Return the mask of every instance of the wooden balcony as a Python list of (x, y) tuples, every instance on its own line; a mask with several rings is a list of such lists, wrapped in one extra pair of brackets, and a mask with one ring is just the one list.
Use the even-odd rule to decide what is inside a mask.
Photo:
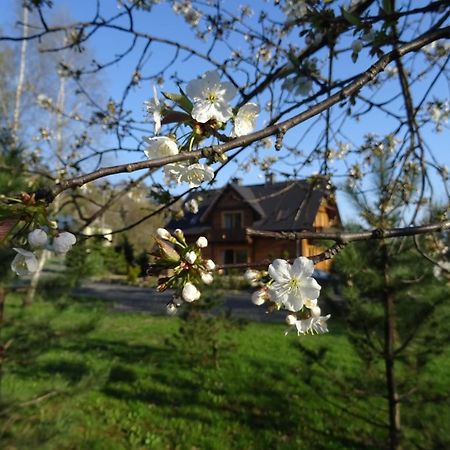
[(229, 229), (223, 228), (219, 229), (212, 229), (210, 232), (210, 241), (215, 243), (222, 242), (246, 242), (246, 236), (245, 229), (239, 228), (234, 229), (232, 228)]

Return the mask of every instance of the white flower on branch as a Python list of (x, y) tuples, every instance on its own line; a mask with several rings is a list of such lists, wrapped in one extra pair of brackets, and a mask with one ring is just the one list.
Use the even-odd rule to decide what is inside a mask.
[(260, 272), (255, 270), (249, 269), (248, 268), (244, 274), (244, 279), (251, 285), (249, 286), (256, 287), (258, 284), (259, 279), (260, 281), (261, 276)]
[(178, 145), (171, 138), (161, 136), (155, 137), (144, 137), (144, 139), (149, 146), (144, 150), (145, 155), (150, 159), (156, 158), (162, 158), (175, 155), (179, 153)]
[(168, 315), (175, 315), (177, 312), (177, 306), (173, 303), (171, 302), (166, 305), (166, 311)]
[[(298, 335), (303, 334), (323, 334), (328, 332), (327, 322), (331, 315), (323, 316), (316, 317), (312, 316), (308, 318), (299, 320), (294, 320), (294, 316), (288, 320), (287, 318), (286, 321), (290, 326), (295, 326)], [(284, 333), (287, 335), (290, 330), (288, 330)]]
[(209, 259), (205, 262), (205, 266), (207, 270), (212, 271), (214, 270), (216, 266), (213, 260)]
[(189, 303), (190, 303), (199, 299), (201, 295), (200, 291), (197, 289), (195, 285), (189, 282), (184, 285), (184, 286), (182, 290), (182, 296), (183, 300)]
[(196, 163), (191, 165), (187, 162), (179, 162), (177, 163), (167, 164), (164, 168), (166, 177), (169, 179), (174, 179), (178, 183), (185, 182), (189, 184), (189, 187), (198, 187), (203, 181), (211, 181), (214, 176), (214, 171), (210, 167), (205, 164)]
[(251, 300), (255, 305), (260, 306), (270, 299), (267, 289), (268, 288), (263, 288), (253, 293), (251, 297)]
[(208, 242), (206, 237), (202, 236), (201, 236), (197, 239), (196, 244), (199, 248), (206, 248), (208, 246)]
[(37, 97), (37, 102), (40, 107), (44, 109), (51, 109), (53, 106), (53, 100), (49, 97), (44, 94), (39, 94)]
[(196, 214), (198, 213), (199, 207), (198, 203), (196, 199), (191, 199), (185, 203), (185, 208), (187, 212), (192, 212), (190, 213)]
[(291, 18), (292, 15), (294, 18), (299, 19), (303, 18), (307, 14), (308, 10), (308, 3), (304, 0), (286, 0), (283, 6), (283, 10), (288, 18)]
[(189, 251), (185, 256), (185, 260), (190, 264), (194, 264), (197, 258), (197, 256), (195, 252), (193, 251)]
[(156, 231), (157, 235), (162, 239), (167, 240), (171, 240), (172, 237), (169, 231), (168, 231), (164, 228), (158, 228)]
[(225, 122), (232, 117), (232, 110), (228, 103), (237, 93), (237, 89), (229, 82), (221, 83), (219, 74), (215, 71), (209, 71), (204, 74), (202, 78), (193, 80), (188, 83), (186, 90), (187, 95), (193, 100), (193, 109), (191, 115), (198, 122), (205, 123), (212, 119), (215, 119), (220, 122)]
[(300, 95), (304, 96), (308, 95), (312, 88), (312, 80), (305, 76), (300, 76), (296, 77), (292, 77), (287, 79), (283, 82), (282, 88), (283, 88), (291, 92), (294, 96)]
[(357, 39), (353, 41), (351, 45), (352, 51), (355, 53), (359, 53), (362, 49), (364, 45), (363, 41), (361, 39)]
[(209, 285), (213, 282), (214, 278), (213, 277), (210, 273), (201, 273), (201, 279), (204, 284)]
[(158, 134), (161, 128), (161, 122), (162, 110), (163, 104), (159, 100), (157, 93), (156, 87), (153, 87), (154, 94), (154, 98), (148, 101), (145, 101), (144, 104), (146, 108), (147, 113), (152, 115), (155, 124), (154, 129), (155, 134)]
[(315, 279), (311, 278), (314, 268), (312, 261), (305, 257), (297, 257), (292, 265), (285, 260), (281, 259), (276, 259), (269, 266), (268, 271), (270, 276), (274, 281), (269, 287), (272, 300), (279, 305), (293, 312), (300, 311), (308, 300), (314, 300), (318, 298), (320, 293), (321, 288)]
[(76, 242), (76, 238), (72, 233), (68, 232), (63, 232), (54, 238), (52, 247), (54, 252), (59, 254), (63, 254), (67, 253)]
[(21, 248), (13, 248), (17, 253), (11, 264), (11, 269), (19, 276), (24, 276), (28, 275), (37, 271), (38, 267), (38, 261), (34, 253)]
[(256, 120), (259, 114), (260, 110), (259, 106), (254, 103), (247, 103), (241, 107), (235, 117), (234, 121), (233, 136), (241, 136), (246, 135), (252, 132), (256, 127)]
[(48, 240), (48, 236), (46, 232), (44, 230), (40, 229), (35, 229), (28, 234), (28, 242), (30, 246), (34, 249), (43, 247), (47, 244)]

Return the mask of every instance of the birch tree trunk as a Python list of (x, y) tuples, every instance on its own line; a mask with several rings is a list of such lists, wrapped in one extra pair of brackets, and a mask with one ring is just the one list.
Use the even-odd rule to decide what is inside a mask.
[(15, 105), (13, 117), (12, 130), (14, 138), (17, 139), (17, 134), (20, 127), (20, 123), (21, 101), (24, 89), (26, 68), (27, 46), (28, 28), (29, 12), (27, 8), (23, 5), (22, 23), (23, 21), (23, 30), (22, 35), (24, 39), (22, 41), (20, 56), (20, 63), (18, 81), (16, 89)]
[[(63, 149), (63, 114), (65, 102), (65, 78), (60, 77), (60, 84), (58, 96), (56, 118), (56, 155), (59, 161), (61, 160)], [(27, 291), (23, 304), (23, 306), (30, 306), (34, 301), (41, 276), (46, 262), (49, 258), (51, 254), (48, 250), (43, 250), (38, 260), (38, 268), (32, 275), (30, 285)], [(54, 210), (58, 211), (60, 203), (60, 197), (57, 197), (53, 203)]]

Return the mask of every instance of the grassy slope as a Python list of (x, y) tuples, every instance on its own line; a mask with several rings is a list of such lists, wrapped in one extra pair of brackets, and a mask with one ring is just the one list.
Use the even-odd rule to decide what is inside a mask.
[[(5, 365), (1, 389), (0, 446), (7, 449), (102, 449), (106, 450), (151, 448), (208, 449), (320, 449), (375, 448), (350, 443), (345, 437), (377, 432), (358, 418), (338, 395), (340, 387), (328, 382), (328, 390), (337, 396), (324, 400), (314, 381), (325, 373), (311, 370), (299, 349), (297, 336), (283, 337), (284, 325), (252, 324), (233, 331), (233, 348), (219, 358), (219, 367), (196, 366), (174, 343), (180, 319), (108, 312), (99, 304), (69, 303), (65, 301), (37, 304), (25, 313), (20, 310), (18, 300), (10, 296), (6, 313), (6, 326), (2, 333), (3, 340), (13, 338)], [(333, 332), (325, 336), (300, 338), (307, 351), (326, 349), (325, 366), (330, 373), (343, 375), (359, 370), (352, 350), (338, 323), (332, 323)], [(436, 368), (441, 386), (450, 381), (447, 361), (446, 371), (439, 363)], [(365, 402), (356, 400), (361, 410), (368, 409)]]

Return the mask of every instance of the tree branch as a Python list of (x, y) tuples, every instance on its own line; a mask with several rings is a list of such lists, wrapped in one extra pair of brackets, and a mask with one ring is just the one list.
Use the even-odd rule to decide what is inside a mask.
[(288, 130), (309, 119), (319, 114), (334, 105), (355, 94), (365, 85), (371, 81), (392, 61), (408, 53), (415, 51), (436, 40), (450, 37), (450, 26), (426, 33), (414, 40), (388, 53), (382, 57), (366, 71), (343, 89), (305, 111), (286, 120), (270, 126), (264, 129), (232, 140), (223, 144), (206, 147), (195, 151), (182, 153), (175, 156), (120, 165), (103, 168), (81, 176), (61, 181), (51, 192), (53, 198), (65, 190), (81, 186), (85, 184), (110, 175), (122, 173), (130, 173), (138, 170), (159, 167), (169, 163), (190, 160), (196, 160), (214, 153), (219, 154), (263, 139), (270, 136), (278, 134), (281, 130)]

